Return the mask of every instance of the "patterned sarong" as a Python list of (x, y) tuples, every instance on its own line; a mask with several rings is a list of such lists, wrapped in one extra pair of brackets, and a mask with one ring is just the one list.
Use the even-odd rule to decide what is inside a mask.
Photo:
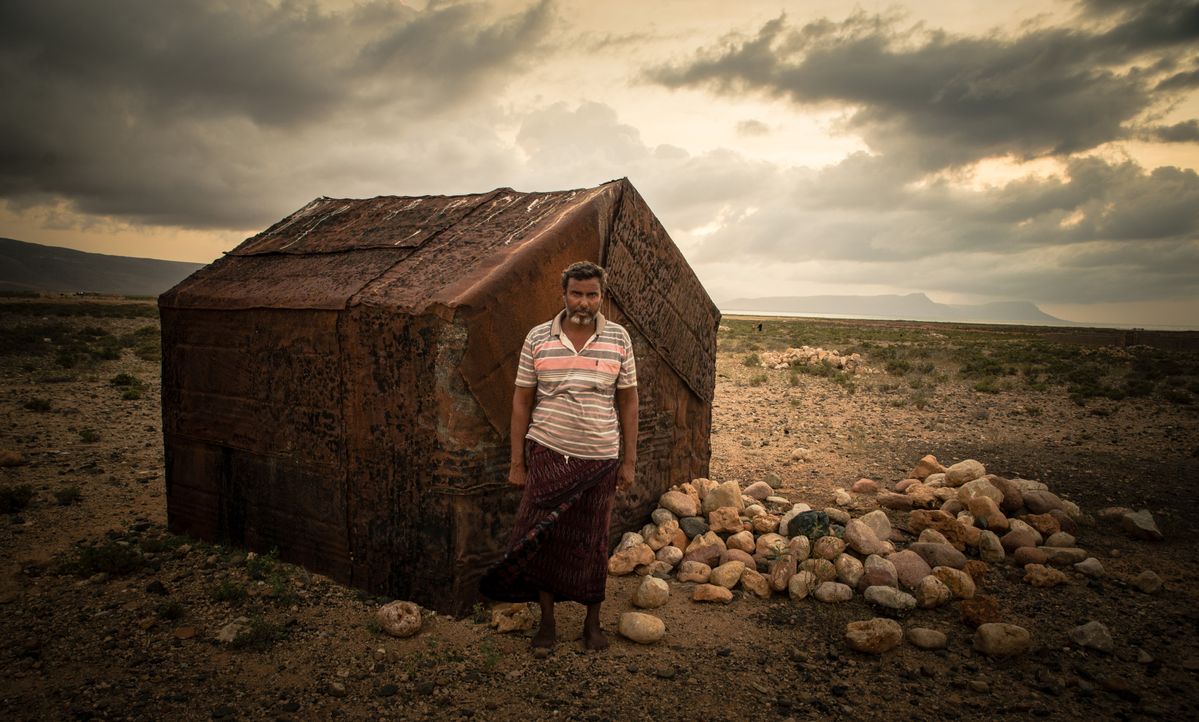
[(505, 556), (483, 576), (479, 590), (492, 600), (512, 602), (537, 601), (540, 590), (552, 593), (556, 599), (591, 604), (603, 601), (606, 587), (608, 532), (617, 478), (618, 460), (570, 459), (533, 441), (526, 441), (527, 482)]

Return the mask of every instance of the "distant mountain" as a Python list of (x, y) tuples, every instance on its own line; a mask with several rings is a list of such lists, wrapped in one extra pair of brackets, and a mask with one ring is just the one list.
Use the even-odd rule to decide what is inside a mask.
[(157, 296), (206, 264), (180, 262), (99, 254), (0, 238), (0, 289), (24, 291), (91, 292), (126, 295)]
[(1072, 323), (1045, 313), (1032, 303), (1019, 301), (978, 304), (944, 304), (933, 302), (923, 292), (903, 295), (848, 296), (833, 295), (745, 298), (731, 299), (718, 305), (722, 312), (729, 313), (757, 311), (801, 315), (810, 314), (876, 317), (901, 320), (975, 322), (997, 322), (1056, 325), (1068, 325)]

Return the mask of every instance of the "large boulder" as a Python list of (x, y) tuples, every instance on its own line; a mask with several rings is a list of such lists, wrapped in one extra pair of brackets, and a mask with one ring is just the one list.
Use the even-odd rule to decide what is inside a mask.
[(641, 644), (651, 644), (662, 639), (665, 633), (665, 624), (661, 619), (649, 614), (637, 612), (626, 612), (620, 616), (618, 627), (619, 633), (626, 638)]

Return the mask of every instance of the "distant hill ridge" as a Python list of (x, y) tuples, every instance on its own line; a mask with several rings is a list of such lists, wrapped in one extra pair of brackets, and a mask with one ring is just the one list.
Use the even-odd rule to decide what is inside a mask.
[(0, 237), (0, 289), (14, 291), (91, 292), (122, 295), (157, 296), (206, 264), (140, 258), (91, 253)]
[(1073, 323), (1045, 313), (1031, 302), (1019, 301), (976, 304), (943, 304), (934, 302), (922, 293), (863, 296), (839, 295), (761, 297), (755, 298), (734, 298), (717, 305), (723, 312), (752, 311), (796, 314), (827, 314), (851, 316), (868, 316), (901, 320), (946, 321), (1009, 322), (1069, 325)]

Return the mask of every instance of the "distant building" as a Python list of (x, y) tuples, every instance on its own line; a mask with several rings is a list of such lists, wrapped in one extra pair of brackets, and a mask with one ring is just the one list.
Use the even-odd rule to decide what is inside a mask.
[(560, 270), (575, 260), (594, 260), (609, 268), (611, 284), (603, 313), (627, 327), (634, 341), (640, 385), (640, 445), (636, 484), (619, 498), (612, 523), (615, 531), (641, 524), (667, 486), (707, 474), (719, 313), (671, 239), (631, 184), (623, 179), (589, 189), (534, 194), (502, 189), (476, 195), (314, 200), (160, 296), (163, 349), (162, 407), (170, 530), (265, 552), (277, 546), (283, 558), (350, 585), (458, 613), (476, 600), (478, 577), (503, 551), (520, 493), (507, 485), (509, 416), (516, 366), (525, 332), (561, 309)]

